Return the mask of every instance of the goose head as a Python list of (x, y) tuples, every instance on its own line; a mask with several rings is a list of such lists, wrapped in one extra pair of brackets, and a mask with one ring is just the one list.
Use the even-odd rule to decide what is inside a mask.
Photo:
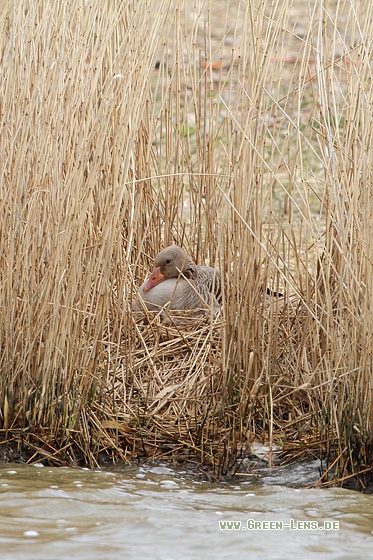
[(164, 249), (156, 256), (153, 270), (150, 277), (143, 286), (143, 291), (147, 292), (155, 286), (168, 279), (173, 278), (179, 278), (181, 274), (188, 278), (193, 278), (196, 273), (196, 266), (193, 261), (181, 247), (173, 245)]

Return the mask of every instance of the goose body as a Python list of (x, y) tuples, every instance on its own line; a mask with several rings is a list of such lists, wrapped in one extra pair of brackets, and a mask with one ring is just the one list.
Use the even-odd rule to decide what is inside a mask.
[(139, 296), (150, 311), (158, 311), (166, 306), (172, 310), (183, 310), (213, 308), (214, 312), (218, 312), (220, 308), (219, 302), (220, 296), (220, 271), (210, 267), (195, 264), (191, 257), (180, 247), (174, 245), (164, 249), (156, 256), (153, 270), (150, 276), (139, 288)]

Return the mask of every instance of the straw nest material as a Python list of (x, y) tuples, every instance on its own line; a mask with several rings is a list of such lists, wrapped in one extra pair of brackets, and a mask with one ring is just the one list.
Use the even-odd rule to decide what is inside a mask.
[[(126, 456), (143, 455), (151, 457), (193, 458), (208, 464), (220, 463), (235, 454), (250, 453), (250, 442), (257, 437), (268, 439), (269, 384), (271, 388), (271, 405), (273, 409), (272, 430), (277, 440), (289, 440), (293, 447), (295, 437), (305, 425), (310, 426), (311, 411), (306, 393), (298, 386), (305, 378), (287, 379), (281, 372), (281, 360), (286, 371), (289, 345), (296, 344), (304, 316), (296, 302), (281, 298), (276, 302), (277, 360), (271, 380), (263, 372), (265, 368), (260, 357), (250, 351), (249, 364), (258, 363), (251, 371), (231, 371), (225, 358), (224, 339), (226, 324), (224, 313), (216, 317), (208, 313), (196, 318), (195, 313), (166, 311), (164, 315), (153, 313), (140, 317), (130, 313), (131, 328), (124, 337), (121, 347), (126, 349), (111, 376), (110, 388), (106, 390), (105, 420), (101, 423), (108, 437), (107, 446), (115, 440), (117, 446)], [(273, 301), (265, 296), (256, 312), (269, 330), (273, 321)], [(258, 376), (253, 376), (256, 369)]]

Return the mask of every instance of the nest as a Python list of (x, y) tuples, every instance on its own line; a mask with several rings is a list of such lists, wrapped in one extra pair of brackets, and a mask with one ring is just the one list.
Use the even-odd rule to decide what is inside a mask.
[[(275, 358), (276, 365), (269, 379), (263, 372), (265, 368), (264, 357), (249, 350), (247, 369), (226, 362), (227, 354), (223, 352), (226, 323), (223, 315), (216, 316), (206, 312), (196, 317), (196, 312), (176, 312), (132, 314), (121, 347), (126, 349), (110, 374), (110, 383), (106, 390), (105, 420), (102, 425), (108, 437), (106, 447), (112, 446), (114, 441), (124, 456), (188, 458), (208, 464), (226, 463), (232, 455), (242, 456), (250, 452), (250, 443), (255, 438), (268, 439), (269, 430), (276, 441), (288, 441), (293, 453), (298, 453), (305, 440), (314, 440), (314, 427), (311, 421), (312, 411), (309, 398), (304, 388), (304, 374), (298, 372), (295, 378), (290, 375), (294, 370), (288, 350), (299, 343), (300, 323), (304, 323), (306, 315), (295, 301), (277, 300), (275, 311), (269, 298), (264, 298), (257, 311), (267, 333), (275, 321), (277, 345)], [(271, 406), (273, 412), (270, 420), (268, 411)]]
[(216, 430), (216, 421), (221, 405), (222, 377), (222, 357), (221, 342), (223, 322), (221, 317), (215, 317), (205, 314), (198, 317), (191, 313), (172, 312), (163, 317), (149, 313), (145, 319), (133, 322), (129, 352), (123, 359), (121, 366), (113, 375), (116, 425), (124, 423), (128, 444), (130, 440), (131, 453), (136, 452), (154, 456), (168, 451), (198, 449), (201, 445), (201, 440), (211, 440), (210, 429)]

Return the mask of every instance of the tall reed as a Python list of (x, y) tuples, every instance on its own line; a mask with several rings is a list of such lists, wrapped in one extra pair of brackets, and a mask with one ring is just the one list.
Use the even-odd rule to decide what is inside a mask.
[[(330, 470), (341, 479), (372, 468), (372, 321), (370, 316), (372, 256), (372, 178), (371, 7), (369, 2), (272, 2), (168, 1), (132, 3), (96, 1), (15, 3), (7, 1), (1, 16), (1, 148), (0, 407), (4, 437), (28, 438), (28, 444), (57, 461), (82, 459), (95, 465), (100, 451), (125, 458), (139, 454), (187, 458), (189, 453), (225, 472), (256, 438), (269, 442), (270, 452), (279, 443), (294, 456), (310, 450), (328, 458)], [(223, 273), (222, 317), (188, 326), (135, 322), (130, 301), (160, 248), (172, 243), (183, 245), (196, 261), (219, 267)], [(265, 297), (266, 287), (285, 295)]]

